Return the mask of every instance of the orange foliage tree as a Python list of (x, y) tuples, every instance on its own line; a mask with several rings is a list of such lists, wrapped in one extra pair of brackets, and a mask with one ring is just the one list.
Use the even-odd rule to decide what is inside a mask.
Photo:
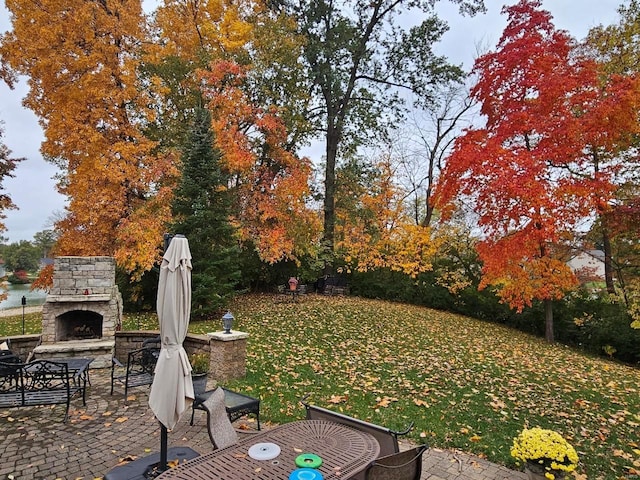
[(154, 155), (154, 144), (143, 136), (141, 129), (151, 113), (146, 107), (151, 103), (145, 89), (141, 88), (137, 77), (138, 51), (143, 34), (143, 17), (139, 0), (94, 1), (74, 0), (9, 0), (4, 3), (11, 14), (13, 29), (1, 38), (0, 55), (12, 72), (28, 76), (30, 90), (24, 102), (39, 117), (45, 136), (41, 149), (46, 158), (59, 166), (62, 171), (58, 185), (60, 192), (69, 198), (66, 217), (56, 224), (60, 234), (55, 253), (61, 255), (114, 255), (120, 266), (135, 276), (150, 268), (156, 259), (170, 205), (167, 200), (176, 171), (172, 157)]
[(473, 67), (480, 77), (471, 94), (481, 103), (481, 111), (486, 118), (486, 127), (467, 130), (457, 141), (438, 184), (437, 202), (447, 213), (458, 196), (470, 198), (484, 235), (477, 250), (484, 264), (481, 287), (496, 286), (502, 300), (519, 311), (536, 299), (545, 303), (546, 340), (553, 342), (552, 300), (560, 298), (577, 283), (560, 253), (563, 241), (573, 240), (580, 224), (605, 208), (615, 191), (614, 179), (618, 166), (614, 163), (597, 163), (593, 160), (614, 154), (637, 126), (631, 119), (637, 119), (637, 79), (611, 76), (605, 83), (595, 62), (575, 55), (574, 44), (566, 32), (555, 30), (549, 13), (540, 9), (541, 2), (537, 0), (521, 0), (518, 4), (504, 9), (508, 16), (508, 24), (495, 51), (481, 56)]
[(221, 60), (211, 64), (210, 70), (201, 73), (209, 109), (211, 113), (216, 146), (223, 154), (222, 163), (234, 179), (231, 186), (236, 197), (236, 207), (235, 220), (243, 241), (253, 243), (262, 260), (273, 263), (283, 259), (293, 259), (315, 247), (319, 222), (318, 215), (308, 208), (309, 192), (308, 181), (311, 169), (310, 161), (305, 158), (299, 158), (287, 148), (287, 130), (277, 107), (261, 107), (252, 102), (248, 92), (246, 68), (234, 62)]
[(404, 273), (413, 277), (432, 268), (431, 262), (437, 248), (437, 242), (431, 237), (431, 229), (415, 223), (405, 206), (406, 192), (395, 183), (395, 174), (390, 156), (383, 156), (371, 169), (354, 161), (339, 170), (336, 209), (336, 250), (344, 260), (347, 268), (365, 271), (386, 268)]

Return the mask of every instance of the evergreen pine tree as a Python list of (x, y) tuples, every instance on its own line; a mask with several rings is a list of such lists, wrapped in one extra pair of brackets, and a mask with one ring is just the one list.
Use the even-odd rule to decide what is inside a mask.
[(188, 239), (192, 256), (192, 318), (201, 318), (220, 313), (234, 293), (234, 289), (240, 279), (239, 256), (240, 251), (235, 230), (228, 220), (231, 207), (230, 197), (227, 188), (228, 177), (220, 167), (220, 153), (214, 148), (209, 113), (206, 109), (199, 109), (195, 112), (193, 126), (188, 136), (182, 157), (182, 179), (172, 206), (175, 221), (172, 232), (184, 234)]

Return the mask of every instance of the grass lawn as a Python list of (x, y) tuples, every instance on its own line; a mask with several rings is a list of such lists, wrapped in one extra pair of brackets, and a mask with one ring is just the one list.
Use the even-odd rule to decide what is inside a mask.
[[(313, 403), (401, 431), (411, 421), (417, 422), (411, 437), (436, 447), (461, 449), (517, 469), (509, 453), (513, 438), (526, 425), (555, 429), (572, 443), (580, 455), (579, 479), (634, 479), (640, 468), (640, 370), (583, 354), (501, 326), (415, 306), (354, 298), (309, 296), (298, 303), (275, 303), (273, 296), (249, 296), (239, 297), (231, 308), (236, 320), (234, 329), (249, 332), (247, 377), (227, 385), (262, 398), (261, 414), (265, 421), (279, 423), (301, 418), (305, 413), (298, 400), (308, 392)], [(128, 316), (125, 328), (157, 328), (155, 316)], [(191, 322), (190, 331), (197, 334), (221, 329), (220, 319), (213, 322)], [(7, 321), (0, 321), (0, 335), (10, 334)], [(22, 332), (19, 319), (13, 335)]]

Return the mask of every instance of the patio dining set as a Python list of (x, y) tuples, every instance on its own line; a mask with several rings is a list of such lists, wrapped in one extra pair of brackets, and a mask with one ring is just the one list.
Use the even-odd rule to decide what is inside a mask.
[[(398, 437), (407, 434), (412, 428), (413, 424), (401, 433), (307, 403), (306, 398), (301, 400), (306, 412), (306, 419), (285, 424), (266, 430), (260, 430), (260, 399), (219, 386), (214, 389), (196, 394), (191, 409), (191, 426), (197, 409), (206, 412), (208, 433), (214, 450), (201, 455), (187, 447), (174, 447), (168, 450), (168, 458), (179, 464), (153, 477), (149, 471), (161, 469), (158, 454), (153, 454), (114, 468), (105, 475), (105, 480), (143, 480), (148, 478), (169, 479), (287, 479), (296, 480), (347, 479), (399, 479), (416, 480), (420, 478), (424, 445), (400, 453)], [(129, 354), (128, 374), (119, 377), (112, 374), (112, 392), (114, 382), (123, 382), (125, 390), (139, 385), (146, 371), (152, 375), (145, 382), (152, 383), (153, 369), (149, 368), (150, 359), (156, 358), (156, 347), (148, 345)], [(235, 430), (231, 423), (246, 415), (255, 416), (256, 430)]]

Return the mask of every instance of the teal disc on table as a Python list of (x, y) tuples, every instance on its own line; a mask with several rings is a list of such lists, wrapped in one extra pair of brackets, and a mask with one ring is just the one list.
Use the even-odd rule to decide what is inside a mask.
[(300, 468), (291, 472), (290, 477), (289, 475), (289, 480), (323, 480), (323, 476), (321, 472), (315, 469), (309, 468)]
[(296, 466), (303, 468), (309, 468), (314, 469), (320, 467), (322, 463), (322, 459), (317, 455), (309, 453), (305, 453), (296, 457), (295, 462)]

